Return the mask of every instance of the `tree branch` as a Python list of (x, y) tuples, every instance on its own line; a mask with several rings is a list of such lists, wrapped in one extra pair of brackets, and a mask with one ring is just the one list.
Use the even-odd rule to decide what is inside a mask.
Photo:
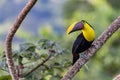
[(26, 16), (28, 12), (29, 12), (36, 2), (38, 0), (29, 0), (29, 1), (20, 13), (17, 18), (15, 22), (9, 31), (9, 32), (6, 38), (5, 43), (5, 50), (7, 61), (8, 66), (11, 77), (12, 75), (12, 80), (18, 80), (19, 79), (17, 74), (16, 73), (16, 69), (14, 63), (12, 59), (12, 40), (14, 36), (20, 25)]
[(116, 75), (113, 79), (114, 80), (120, 80), (120, 74)]
[(85, 54), (84, 53), (84, 58), (80, 58), (69, 70), (66, 74), (61, 80), (71, 80), (79, 70), (90, 58), (96, 54), (96, 53), (102, 46), (111, 36), (114, 32), (120, 28), (120, 16), (105, 30), (98, 38), (99, 39), (96, 39), (90, 48), (84, 52)]
[(42, 60), (44, 61), (39, 64), (34, 68), (25, 74), (21, 75), (21, 77), (26, 77), (27, 76), (37, 69), (41, 66), (45, 64), (45, 62), (47, 62), (52, 56), (52, 54), (51, 54), (44, 60)]

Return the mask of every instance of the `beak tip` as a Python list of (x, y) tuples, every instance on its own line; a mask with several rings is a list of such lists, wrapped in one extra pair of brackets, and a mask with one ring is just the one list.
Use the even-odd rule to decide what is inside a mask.
[(71, 31), (68, 27), (68, 31), (67, 29), (66, 33), (68, 36), (71, 32)]
[(67, 32), (66, 35), (69, 35), (71, 33)]

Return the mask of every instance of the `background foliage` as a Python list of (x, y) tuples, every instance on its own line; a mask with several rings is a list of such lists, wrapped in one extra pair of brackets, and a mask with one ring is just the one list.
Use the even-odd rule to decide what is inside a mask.
[[(73, 42), (77, 36), (80, 32), (77, 32), (70, 35), (66, 35), (65, 31), (69, 25), (75, 21), (79, 21), (83, 19), (87, 21), (94, 27), (96, 34), (96, 38), (104, 31), (115, 18), (119, 16), (120, 12), (120, 4), (119, 6), (120, 1), (118, 0), (63, 0), (59, 1), (53, 0), (39, 0), (38, 2), (24, 21), (16, 35), (14, 39), (13, 46), (13, 55), (16, 65), (19, 65), (20, 63), (24, 64), (25, 67), (23, 71), (26, 72), (33, 68), (47, 58), (50, 54), (52, 54), (52, 56), (50, 60), (32, 73), (23, 79), (28, 80), (60, 80), (60, 79), (66, 72), (69, 68), (70, 68), (72, 59), (71, 50)], [(120, 53), (120, 44), (120, 35), (120, 31), (118, 30), (109, 40), (87, 64), (88, 68), (87, 70), (84, 66), (80, 71), (73, 79), (74, 80), (110, 80), (116, 75), (120, 73), (119, 65), (120, 57), (119, 59)], [(4, 47), (4, 40), (9, 28), (12, 24), (17, 15), (22, 8), (26, 2), (23, 0), (14, 0), (9, 3), (8, 4), (8, 0), (1, 0), (0, 3), (0, 9), (2, 10), (0, 13), (0, 67), (0, 80), (6, 80), (7, 77), (10, 80), (9, 72), (8, 74), (7, 70), (8, 71), (5, 60)], [(53, 52), (51, 53), (51, 49)]]

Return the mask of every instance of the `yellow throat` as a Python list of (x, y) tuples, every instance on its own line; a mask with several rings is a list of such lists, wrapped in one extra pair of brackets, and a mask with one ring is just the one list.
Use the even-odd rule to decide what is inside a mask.
[(89, 42), (94, 40), (95, 38), (95, 34), (94, 30), (89, 24), (85, 23), (84, 24), (84, 28), (82, 29), (83, 35), (88, 42), (89, 40)]

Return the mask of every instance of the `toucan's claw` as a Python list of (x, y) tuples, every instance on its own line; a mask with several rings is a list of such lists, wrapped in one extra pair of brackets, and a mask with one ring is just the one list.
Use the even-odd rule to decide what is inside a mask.
[(83, 53), (78, 54), (80, 55), (80, 58), (87, 59), (87, 55)]

